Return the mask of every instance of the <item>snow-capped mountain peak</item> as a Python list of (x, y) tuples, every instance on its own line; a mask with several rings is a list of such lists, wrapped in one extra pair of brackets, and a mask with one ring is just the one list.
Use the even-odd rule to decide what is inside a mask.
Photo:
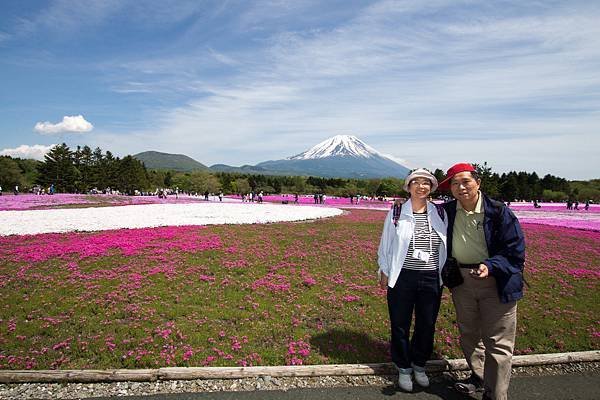
[(356, 137), (351, 135), (337, 135), (318, 144), (306, 151), (297, 155), (287, 158), (290, 160), (300, 160), (317, 159), (329, 157), (355, 157), (370, 158), (374, 156), (384, 156), (373, 148), (369, 146)]
[(409, 171), (406, 167), (372, 148), (354, 136), (348, 135), (338, 135), (324, 141), (304, 152), (285, 159), (266, 161), (255, 165), (263, 170), (278, 171), (287, 175), (297, 175), (353, 178), (406, 177)]

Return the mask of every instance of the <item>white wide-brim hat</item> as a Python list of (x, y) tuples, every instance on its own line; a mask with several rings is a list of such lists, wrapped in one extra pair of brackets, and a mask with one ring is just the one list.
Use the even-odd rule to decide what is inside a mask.
[(411, 171), (405, 179), (403, 187), (404, 191), (408, 192), (409, 191), (408, 187), (411, 181), (416, 178), (425, 178), (430, 180), (432, 185), (431, 192), (434, 192), (438, 187), (438, 182), (436, 178), (432, 173), (427, 170), (423, 168), (418, 168)]

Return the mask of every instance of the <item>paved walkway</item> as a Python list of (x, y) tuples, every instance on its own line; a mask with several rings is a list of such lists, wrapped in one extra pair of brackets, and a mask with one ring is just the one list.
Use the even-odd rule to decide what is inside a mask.
[[(435, 399), (452, 400), (458, 400), (481, 399), (480, 395), (474, 397), (464, 396), (457, 393), (451, 388), (449, 384), (444, 382), (435, 384), (424, 390), (416, 390), (413, 394), (399, 392), (393, 387), (355, 387), (308, 389), (295, 389), (287, 391), (220, 392), (212, 393), (198, 393), (119, 397), (128, 400), (257, 400), (315, 400), (319, 399), (328, 400), (350, 399), (365, 400), (401, 399), (408, 400), (431, 400)], [(509, 395), (510, 400), (600, 400), (600, 374), (589, 374), (587, 375), (567, 375), (532, 377), (528, 376), (512, 377)], [(109, 398), (95, 398), (104, 400)]]

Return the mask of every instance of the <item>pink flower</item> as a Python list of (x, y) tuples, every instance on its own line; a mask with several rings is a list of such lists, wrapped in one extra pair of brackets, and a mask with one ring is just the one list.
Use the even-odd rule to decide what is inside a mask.
[(310, 276), (306, 276), (303, 281), (303, 283), (304, 285), (309, 287), (315, 285), (317, 282), (314, 278)]
[(343, 301), (348, 302), (352, 302), (357, 301), (361, 299), (359, 296), (355, 295), (346, 295), (342, 297)]
[(293, 341), (288, 344), (288, 354), (287, 361), (289, 365), (303, 365), (303, 359), (307, 358), (310, 354), (310, 345), (302, 340)]
[(292, 357), (290, 361), (290, 365), (301, 365), (303, 364), (303, 360), (301, 358), (293, 357)]
[(185, 351), (183, 355), (183, 360), (186, 361), (190, 359), (193, 355), (194, 354), (193, 350), (189, 349), (190, 350)]
[(67, 339), (67, 340), (57, 343), (56, 344), (52, 346), (52, 349), (56, 351), (63, 349), (69, 348), (71, 339)]
[(214, 276), (206, 275), (200, 275), (199, 278), (201, 281), (208, 282), (213, 282), (215, 281), (215, 277)]

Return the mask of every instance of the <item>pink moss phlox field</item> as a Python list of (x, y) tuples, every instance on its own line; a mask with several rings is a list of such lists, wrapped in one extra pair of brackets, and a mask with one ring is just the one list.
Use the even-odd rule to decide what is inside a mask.
[(55, 258), (65, 259), (75, 254), (81, 259), (108, 255), (110, 251), (118, 250), (123, 256), (133, 256), (139, 254), (142, 250), (151, 251), (155, 257), (168, 251), (175, 250), (186, 252), (191, 252), (217, 248), (221, 246), (220, 238), (212, 235), (198, 237), (198, 231), (206, 228), (190, 226), (192, 227), (165, 227), (109, 231), (92, 234), (72, 233), (32, 235), (8, 237), (0, 237), (0, 246), (11, 244), (12, 249), (6, 253), (12, 261), (40, 262)]
[(515, 211), (534, 211), (557, 212), (567, 212), (573, 214), (600, 213), (600, 204), (590, 204), (589, 209), (584, 211), (584, 203), (580, 203), (577, 210), (573, 209), (571, 210), (567, 210), (567, 203), (547, 203), (543, 202), (538, 204), (541, 208), (535, 208), (533, 202), (514, 202), (510, 204), (510, 208)]
[(541, 271), (550, 272), (554, 274), (563, 274), (567, 273), (574, 277), (583, 277), (587, 276), (597, 278), (600, 271), (600, 245), (600, 231), (584, 230), (574, 230), (570, 228), (546, 225), (523, 223), (522, 225), (526, 235), (527, 252), (525, 272), (534, 274)]
[(17, 196), (6, 194), (0, 197), (0, 211), (13, 210), (46, 209), (71, 207), (84, 206), (82, 207), (97, 206), (114, 206), (144, 204), (181, 204), (198, 202), (202, 201), (200, 197), (182, 195), (177, 198), (172, 194), (165, 199), (160, 199), (156, 196), (134, 196), (99, 194), (90, 195), (82, 194), (65, 194), (45, 195), (21, 194)]
[[(389, 361), (389, 325), (385, 291), (377, 285), (376, 257), (385, 211), (350, 209), (341, 216), (315, 222), (195, 227), (170, 227), (93, 232), (0, 237), (0, 359), (0, 369), (72, 369), (155, 368), (165, 366), (222, 366), (334, 364)], [(519, 328), (516, 349), (518, 354), (588, 350), (600, 347), (599, 324), (600, 232), (524, 223), (527, 246), (525, 277), (531, 285), (519, 305)], [(459, 334), (449, 292), (444, 290), (435, 339), (435, 357), (460, 358)]]
[[(600, 299), (600, 232), (554, 226), (523, 223), (523, 228), (526, 235), (527, 255), (525, 266), (525, 277), (531, 284), (520, 306), (520, 318), (525, 323), (518, 327), (521, 336), (527, 338), (528, 329), (537, 330), (536, 326), (548, 325), (549, 330), (541, 341), (545, 346), (559, 352), (569, 348), (568, 342), (587, 348), (597, 348), (600, 341), (593, 334), (597, 330)], [(540, 351), (541, 344), (523, 339), (516, 354), (526, 354)]]
[(546, 216), (517, 215), (521, 223), (526, 223), (547, 225), (560, 227), (564, 227), (585, 230), (596, 231), (600, 231), (600, 218), (596, 213), (594, 217), (587, 217), (586, 215), (582, 215), (578, 218), (572, 218), (568, 216), (562, 216), (558, 213), (549, 212)]
[(521, 223), (527, 223), (566, 227), (578, 229), (600, 231), (600, 205), (592, 204), (588, 210), (584, 210), (581, 204), (578, 210), (566, 210), (566, 204), (560, 203), (539, 203), (540, 208), (535, 208), (533, 203), (511, 203), (510, 208), (515, 212)]

